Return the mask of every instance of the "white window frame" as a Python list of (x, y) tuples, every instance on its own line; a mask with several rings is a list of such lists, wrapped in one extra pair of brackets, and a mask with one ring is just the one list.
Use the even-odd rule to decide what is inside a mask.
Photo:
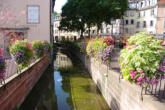
[(40, 22), (40, 6), (38, 5), (28, 5), (27, 8), (27, 23), (30, 24), (39, 24)]

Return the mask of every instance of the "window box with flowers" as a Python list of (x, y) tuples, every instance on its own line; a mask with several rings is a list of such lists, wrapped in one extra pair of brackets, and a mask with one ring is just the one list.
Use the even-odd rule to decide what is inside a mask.
[(20, 69), (22, 69), (28, 66), (31, 62), (31, 60), (33, 56), (33, 51), (31, 43), (30, 44), (28, 40), (21, 40), (23, 41), (18, 40), (10, 46), (10, 52), (12, 56), (12, 57), (18, 65)]
[(93, 57), (97, 59), (102, 61), (104, 64), (108, 65), (111, 61), (111, 59), (114, 47), (114, 42), (115, 42), (113, 38), (110, 36), (111, 37), (97, 38), (90, 40), (87, 46), (86, 51), (88, 56)]

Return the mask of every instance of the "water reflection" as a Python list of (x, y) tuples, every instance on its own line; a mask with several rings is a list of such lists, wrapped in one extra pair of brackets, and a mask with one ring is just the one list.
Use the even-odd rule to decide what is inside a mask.
[(57, 100), (58, 110), (71, 110), (71, 106), (67, 103), (67, 98), (71, 96), (63, 90), (62, 85), (63, 85), (62, 82), (62, 77), (59, 72), (55, 72), (54, 74), (55, 84), (55, 91), (57, 98)]
[(54, 69), (50, 66), (47, 70), (36, 85), (20, 108), (20, 110), (109, 110), (109, 108), (96, 86), (85, 69), (80, 61), (74, 57), (70, 57), (70, 58), (64, 54), (60, 53), (58, 53), (55, 62), (54, 60), (54, 65), (55, 69)]
[(53, 76), (54, 69), (51, 67), (49, 67), (40, 79), (39, 81), (32, 90), (24, 102), (21, 106), (19, 110), (57, 110), (57, 99), (55, 93), (54, 77)]

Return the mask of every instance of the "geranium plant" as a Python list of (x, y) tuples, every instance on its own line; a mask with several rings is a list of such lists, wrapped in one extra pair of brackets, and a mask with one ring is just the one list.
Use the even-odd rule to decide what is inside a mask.
[(124, 79), (128, 80), (132, 83), (136, 83), (137, 85), (146, 86), (150, 84), (157, 84), (160, 79), (163, 78), (164, 78), (165, 72), (165, 59), (164, 54), (165, 56), (165, 50), (161, 44), (161, 40), (155, 39), (154, 40), (154, 36), (144, 33), (139, 33), (134, 36), (131, 37), (128, 41), (128, 45), (121, 51), (119, 61), (120, 66), (122, 74), (124, 78)]
[[(33, 51), (36, 58), (40, 58), (43, 57), (44, 53), (44, 48), (45, 50), (44, 46), (45, 47), (44, 43), (42, 41), (36, 40), (38, 41), (33, 41), (32, 44)], [(49, 49), (48, 47), (47, 50)], [(46, 43), (45, 42), (45, 44), (46, 44)]]
[(33, 50), (31, 46), (31, 43), (28, 42), (28, 40), (21, 40), (23, 41), (18, 40), (10, 46), (10, 52), (15, 61), (19, 66), (21, 69), (28, 66), (30, 64), (31, 60), (31, 59), (33, 56)]
[(0, 47), (0, 78), (4, 79), (5, 75), (4, 75), (6, 68), (5, 64), (5, 60), (3, 56), (2, 55), (2, 49)]
[(115, 40), (111, 37), (113, 36), (109, 36), (109, 37), (104, 38), (104, 44), (105, 42), (107, 46), (114, 45)]

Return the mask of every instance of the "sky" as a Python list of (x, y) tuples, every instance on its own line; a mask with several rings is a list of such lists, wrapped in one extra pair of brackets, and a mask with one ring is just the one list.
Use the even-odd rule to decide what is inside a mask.
[(56, 0), (55, 5), (55, 10), (57, 13), (61, 13), (62, 6), (68, 1), (66, 0)]

